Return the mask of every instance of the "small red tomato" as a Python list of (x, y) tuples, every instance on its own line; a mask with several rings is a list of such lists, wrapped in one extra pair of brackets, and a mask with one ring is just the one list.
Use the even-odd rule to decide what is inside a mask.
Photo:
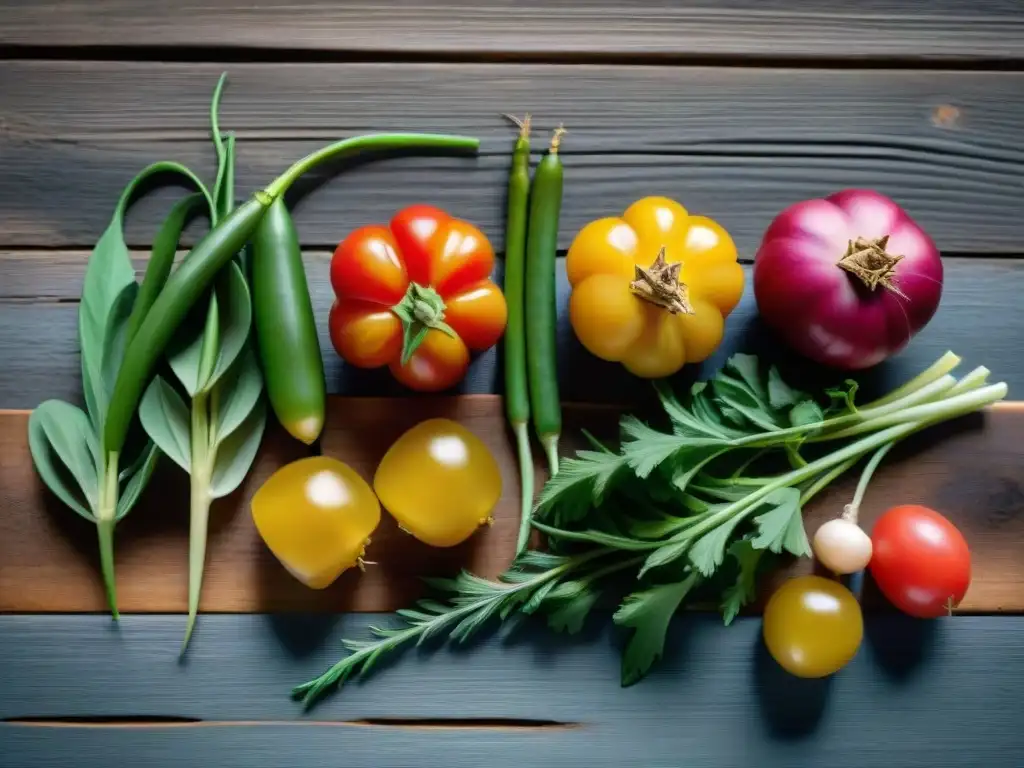
[(967, 543), (960, 531), (946, 518), (932, 509), (917, 505), (904, 505), (891, 508), (877, 521), (872, 531), (873, 552), (869, 567), (872, 576), (885, 596), (899, 609), (910, 615), (921, 618), (931, 618), (949, 613), (963, 599), (971, 580), (970, 552)]

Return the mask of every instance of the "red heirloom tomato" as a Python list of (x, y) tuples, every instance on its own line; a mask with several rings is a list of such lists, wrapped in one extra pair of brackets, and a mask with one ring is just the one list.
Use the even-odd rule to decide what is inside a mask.
[(388, 365), (396, 379), (412, 389), (427, 391), (444, 390), (460, 381), (468, 368), (470, 350), (481, 351), (493, 346), (504, 333), (508, 308), (499, 287), (489, 279), (495, 262), (492, 247), (481, 230), (434, 207), (417, 205), (400, 210), (387, 225), (369, 225), (353, 231), (337, 248), (331, 261), (331, 281), (336, 297), (329, 319), (331, 341), (339, 355), (354, 366), (372, 368)]
[(930, 618), (947, 614), (963, 599), (971, 580), (970, 552), (964, 537), (952, 523), (934, 510), (918, 505), (904, 505), (891, 508), (876, 522), (871, 535), (874, 550), (868, 569), (884, 595), (899, 609), (915, 617)]

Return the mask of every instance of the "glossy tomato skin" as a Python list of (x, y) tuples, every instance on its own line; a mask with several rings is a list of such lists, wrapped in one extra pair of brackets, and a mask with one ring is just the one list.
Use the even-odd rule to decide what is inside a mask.
[(763, 623), (763, 637), (770, 654), (782, 667), (795, 676), (806, 678), (818, 678), (832, 674), (842, 668), (855, 656), (863, 637), (863, 621), (860, 606), (853, 594), (839, 582), (815, 575), (792, 578), (786, 582), (773, 594), (765, 608)]
[[(471, 351), (482, 351), (494, 345), (504, 332), (508, 308), (499, 287), (490, 278), (495, 259), (490, 243), (479, 229), (432, 206), (414, 205), (397, 212), (388, 225), (370, 225), (355, 230), (339, 244), (331, 260), (330, 277), (336, 300), (329, 316), (330, 337), (337, 353), (350, 364), (366, 368), (389, 367), (397, 380), (418, 391), (438, 391), (456, 385), (466, 373)], [(395, 309), (406, 296), (419, 297), (413, 289), (428, 289), (440, 320), (454, 332), (454, 336), (433, 325), (405, 364), (402, 360), (404, 322)], [(412, 338), (418, 338), (414, 324)]]
[(919, 618), (932, 618), (948, 614), (963, 598), (972, 579), (969, 546), (960, 531), (946, 518), (932, 509), (918, 505), (904, 505), (891, 508), (877, 520), (871, 533), (873, 553), (869, 566), (870, 573), (887, 599), (903, 612)]

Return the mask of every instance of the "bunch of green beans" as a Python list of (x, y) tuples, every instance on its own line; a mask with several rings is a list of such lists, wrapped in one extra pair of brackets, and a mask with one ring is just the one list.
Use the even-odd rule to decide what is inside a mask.
[(104, 455), (118, 453), (123, 446), (143, 392), (153, 374), (154, 368), (177, 328), (216, 275), (252, 238), (268, 210), (302, 174), (328, 160), (361, 152), (419, 149), (439, 149), (453, 151), (477, 151), (480, 141), (470, 137), (435, 134), (397, 133), (364, 135), (336, 142), (300, 160), (264, 189), (254, 193), (252, 197), (225, 217), (195, 245), (184, 261), (170, 276), (155, 299), (128, 345), (116, 379), (103, 434)]
[(508, 191), (504, 291), (509, 311), (504, 343), (505, 397), (506, 414), (516, 438), (521, 482), (521, 520), (516, 553), (525, 551), (529, 543), (533, 501), (533, 461), (527, 431), (527, 423), (532, 413), (534, 429), (547, 457), (551, 476), (558, 472), (558, 445), (561, 429), (561, 413), (557, 377), (556, 340), (556, 266), (557, 240), (562, 194), (562, 165), (558, 152), (564, 131), (561, 126), (555, 130), (549, 150), (538, 165), (531, 182), (529, 170), (530, 150), (530, 118), (528, 114), (522, 121), (509, 117), (521, 128), (513, 152)]

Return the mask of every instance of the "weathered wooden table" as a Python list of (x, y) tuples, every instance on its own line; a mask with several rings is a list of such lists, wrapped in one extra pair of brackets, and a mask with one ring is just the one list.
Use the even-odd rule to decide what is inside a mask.
[[(375, 546), (381, 566), (314, 593), (289, 578), (257, 538), (246, 500), (275, 467), (303, 453), (277, 432), (268, 433), (257, 467), (241, 490), (214, 508), (203, 608), (189, 656), (178, 662), (186, 590), (187, 484), (167, 466), (144, 502), (117, 530), (121, 625), (105, 615), (91, 528), (39, 488), (25, 447), (27, 411), (47, 397), (80, 398), (76, 307), (86, 258), (125, 182), (146, 163), (171, 156), (212, 175), (205, 109), (217, 75), (230, 72), (221, 121), (239, 137), (239, 192), (251, 190), (310, 149), (342, 135), (377, 130), (442, 130), (481, 136), (479, 158), (392, 158), (313, 178), (293, 202), (316, 308), (324, 328), (331, 297), (325, 269), (330, 251), (347, 232), (413, 202), (431, 201), (479, 224), (501, 249), (504, 187), (512, 135), (498, 113), (531, 111), (541, 129), (565, 121), (566, 192), (560, 240), (564, 248), (579, 226), (648, 194), (668, 194), (725, 225), (748, 262), (770, 218), (788, 203), (852, 186), (875, 187), (903, 203), (945, 252), (946, 284), (940, 313), (904, 353), (861, 377), (869, 390), (894, 385), (951, 349), (1010, 383), (1011, 399), (1023, 399), (1024, 189), (1024, 5), (1016, 0), (849, 0), (655, 0), (633, 7), (609, 1), (438, 0), (143, 3), (129, 0), (0, 0), (0, 408), (0, 509), (0, 766), (358, 766), (835, 766), (1024, 766), (1024, 617), (1024, 559), (1024, 412), (1011, 404), (909, 446), (881, 473), (864, 510), (867, 524), (895, 497), (937, 505), (963, 528), (974, 550), (974, 583), (957, 617), (921, 623), (895, 615), (869, 594), (866, 643), (853, 663), (831, 681), (800, 681), (782, 674), (763, 650), (756, 615), (725, 628), (714, 614), (678, 618), (661, 667), (638, 686), (619, 689), (617, 639), (601, 620), (579, 638), (562, 640), (537, 627), (509, 641), (493, 636), (466, 649), (404, 653), (362, 685), (352, 685), (304, 715), (287, 692), (341, 656), (340, 637), (358, 635), (371, 616), (404, 605), (418, 589), (415, 576), (468, 566), (492, 576), (508, 562), (514, 538), (517, 491), (497, 398), (407, 399), (385, 376), (346, 371), (322, 336), (330, 388), (338, 397), (319, 451), (346, 456), (360, 443), (365, 473), (400, 429), (431, 413), (454, 414), (489, 438), (509, 480), (495, 527), (454, 551), (427, 551), (385, 524)], [(588, 357), (561, 323), (561, 388), (566, 402), (624, 404), (645, 396), (644, 386)], [(690, 377), (708, 374), (736, 349), (777, 354), (756, 316), (749, 286), (720, 353)], [(148, 243), (175, 190), (160, 190), (135, 207), (126, 228), (133, 247)], [(477, 359), (461, 392), (485, 395), (500, 389), (494, 352)], [(834, 512), (851, 491), (847, 481), (812, 506), (810, 525)]]

